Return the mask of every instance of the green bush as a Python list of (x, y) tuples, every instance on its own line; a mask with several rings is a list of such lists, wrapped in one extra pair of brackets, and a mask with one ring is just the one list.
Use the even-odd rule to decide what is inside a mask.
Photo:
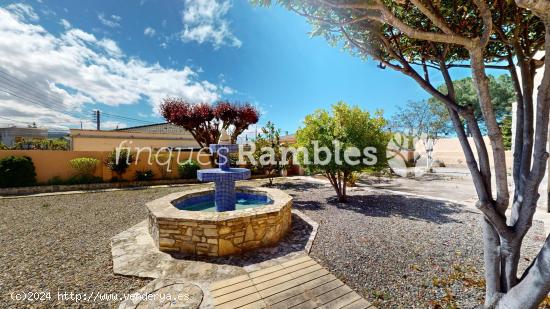
[(117, 151), (113, 150), (105, 160), (105, 165), (111, 170), (116, 173), (120, 177), (116, 177), (117, 179), (121, 178), (122, 174), (126, 171), (130, 164), (134, 159), (134, 155), (125, 149), (120, 150), (119, 159), (117, 163)]
[(62, 138), (58, 139), (26, 139), (16, 143), (12, 148), (16, 150), (65, 150), (63, 151), (69, 150), (70, 147), (68, 141)]
[(94, 158), (83, 157), (81, 158), (76, 158), (69, 161), (70, 166), (76, 171), (76, 175), (84, 176), (85, 175), (89, 176), (93, 176), (95, 172), (97, 165), (100, 161)]
[(197, 171), (200, 170), (200, 166), (197, 161), (193, 160), (189, 160), (185, 162), (178, 165), (178, 170), (181, 178), (186, 179), (193, 179), (197, 177)]
[(31, 158), (27, 157), (17, 156), (10, 156), (0, 160), (0, 187), (17, 187), (32, 186), (36, 184), (36, 174), (34, 165)]
[(147, 181), (153, 179), (154, 175), (155, 174), (151, 171), (153, 170), (145, 170), (143, 171), (136, 171), (136, 177), (135, 177), (137, 181)]
[(0, 142), (0, 150), (9, 150), (9, 147)]

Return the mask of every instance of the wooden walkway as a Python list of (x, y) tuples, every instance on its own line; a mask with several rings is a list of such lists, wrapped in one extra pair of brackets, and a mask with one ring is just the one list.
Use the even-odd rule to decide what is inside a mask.
[(363, 308), (376, 309), (371, 304), (356, 293), (308, 256), (304, 256), (282, 264), (226, 280), (216, 282), (212, 284), (211, 291), (214, 301), (215, 307), (220, 309), (229, 308), (325, 308), (329, 309), (344, 308)]

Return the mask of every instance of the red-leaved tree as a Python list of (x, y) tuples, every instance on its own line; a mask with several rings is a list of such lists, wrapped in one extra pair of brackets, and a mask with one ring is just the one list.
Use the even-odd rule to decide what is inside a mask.
[(239, 104), (226, 101), (221, 101), (213, 105), (206, 103), (191, 103), (179, 98), (166, 98), (160, 107), (160, 111), (163, 117), (170, 123), (183, 127), (191, 133), (194, 138), (201, 147), (208, 147), (208, 145), (217, 143), (222, 130), (226, 130), (230, 134), (232, 143), (235, 143), (238, 136), (244, 132), (250, 125), (258, 122), (259, 118), (259, 113), (256, 107), (248, 103)]

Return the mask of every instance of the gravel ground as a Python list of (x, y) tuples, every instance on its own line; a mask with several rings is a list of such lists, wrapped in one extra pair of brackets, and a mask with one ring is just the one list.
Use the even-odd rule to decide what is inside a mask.
[[(324, 185), (292, 181), (278, 180), (279, 186), (295, 197), (294, 206), (321, 224), (311, 255), (359, 293), (382, 308), (401, 308), (452, 307), (469, 308), (479, 303), (483, 296), (481, 231), (478, 223), (479, 215), (473, 210), (423, 199), (367, 192), (350, 192), (350, 202), (346, 204), (334, 203), (332, 188)], [(74, 302), (59, 300), (57, 291), (87, 293), (128, 293), (143, 287), (149, 280), (113, 275), (109, 239), (120, 232), (145, 219), (144, 202), (183, 189), (179, 188), (159, 188), (154, 189), (10, 199), (0, 200), (0, 302), (0, 308), (40, 307), (37, 303), (19, 302), (11, 299), (12, 293), (50, 291), (52, 300), (46, 307), (60, 307), (75, 306)], [(542, 225), (537, 223), (528, 234), (524, 248), (523, 268), (534, 255), (544, 239)], [(113, 307), (115, 302), (84, 302), (76, 307)], [(246, 184), (261, 184), (262, 180)]]
[[(165, 188), (160, 189), (122, 191), (103, 193), (94, 193), (0, 200), (0, 303), (0, 308), (45, 307), (44, 302), (32, 303), (12, 300), (12, 293), (33, 292), (50, 292), (52, 300), (46, 306), (65, 308), (70, 304), (75, 305), (72, 301), (58, 300), (58, 291), (80, 293), (129, 293), (144, 286), (149, 280), (113, 275), (109, 240), (113, 236), (145, 219), (146, 213), (143, 203), (166, 194), (180, 190), (182, 188)], [(112, 307), (114, 303), (104, 302), (83, 302), (82, 307)]]
[[(351, 191), (348, 204), (341, 204), (334, 202), (334, 192), (331, 187), (318, 184), (283, 184), (278, 186), (294, 196), (294, 207), (304, 212), (320, 224), (319, 230), (312, 249), (311, 255), (348, 285), (381, 308), (473, 308), (483, 300), (484, 292), (481, 229), (479, 223), (480, 215), (474, 210), (460, 205), (446, 204), (425, 199), (360, 191)], [(522, 270), (529, 262), (537, 253), (545, 238), (542, 223), (536, 221), (526, 239), (522, 256)]]

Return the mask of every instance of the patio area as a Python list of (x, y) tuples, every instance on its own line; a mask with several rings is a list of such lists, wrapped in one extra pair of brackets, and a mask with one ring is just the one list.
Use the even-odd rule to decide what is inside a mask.
[[(5, 293), (0, 299), (0, 307), (8, 307), (20, 304), (9, 297), (12, 292), (24, 290), (57, 292), (125, 294), (154, 288), (154, 278), (165, 278), (168, 273), (172, 282), (191, 294), (196, 289), (185, 284), (200, 281), (201, 307), (206, 308), (214, 306), (218, 298), (229, 294), (220, 292), (219, 281), (241, 276), (252, 278), (255, 271), (268, 269), (298, 259), (310, 249), (311, 266), (317, 265), (335, 277), (329, 281), (340, 280), (336, 288), (347, 285), (351, 290), (340, 288), (349, 301), (358, 300), (357, 296), (380, 308), (445, 306), (451, 304), (461, 307), (471, 307), (481, 303), (484, 291), (481, 234), (478, 222), (480, 215), (476, 210), (465, 206), (422, 198), (385, 193), (366, 187), (350, 188), (350, 201), (345, 204), (335, 202), (333, 188), (324, 183), (292, 178), (278, 178), (274, 186), (293, 196), (293, 208), (319, 225), (314, 241), (309, 243), (311, 225), (293, 215), (293, 230), (279, 246), (237, 256), (209, 258), (205, 257), (166, 256), (163, 262), (152, 256), (146, 258), (150, 263), (126, 260), (126, 264), (112, 256), (111, 241), (118, 239), (113, 237), (140, 227), (147, 215), (144, 202), (172, 193), (200, 186), (193, 186), (42, 196), (0, 200), (0, 210), (4, 214), (0, 220), (0, 287)], [(542, 223), (536, 222), (526, 238), (522, 253), (522, 268), (527, 265), (543, 243), (545, 234)], [(153, 265), (148, 274), (117, 275), (117, 265), (126, 265), (129, 272), (137, 265)], [(78, 304), (87, 308), (115, 307), (123, 303), (120, 299), (108, 299), (100, 302), (82, 301)], [(62, 307), (75, 305), (75, 301), (53, 297), (48, 305)], [(264, 186), (267, 180), (246, 181), (246, 185)], [(240, 298), (232, 295), (230, 300), (219, 304), (227, 303)], [(158, 264), (166, 268), (159, 273)]]

